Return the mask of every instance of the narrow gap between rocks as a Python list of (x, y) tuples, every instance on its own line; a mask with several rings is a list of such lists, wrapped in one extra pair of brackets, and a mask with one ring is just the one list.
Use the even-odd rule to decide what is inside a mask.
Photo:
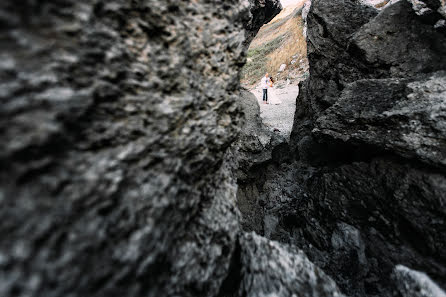
[(305, 36), (305, 23), (304, 18), (309, 8), (309, 3), (304, 0), (297, 0), (293, 1), (285, 1), (286, 6), (275, 18), (261, 28), (249, 46), (247, 62), (242, 71), (241, 82), (243, 87), (255, 96), (260, 106), (260, 114), (263, 124), (271, 131), (284, 137), (289, 140), (292, 128), (296, 106), (296, 98), (299, 92), (299, 83), (309, 76), (309, 68), (307, 56), (307, 48)]
[[(280, 0), (186, 1), (59, 0), (55, 1), (24, 1), (2, 0), (0, 7), (0, 87), (0, 141), (2, 149), (0, 156), (0, 235), (0, 297), (98, 296), (155, 297), (251, 297), (258, 296), (443, 297), (446, 284), (445, 173), (446, 5), (442, 0), (312, 0), (310, 10), (292, 8), (259, 31), (262, 25), (271, 21), (281, 10)], [(290, 92), (290, 104), (265, 105), (251, 92), (267, 71), (275, 79), (278, 96), (299, 82), (299, 94)], [(241, 71), (248, 45), (255, 36), (245, 69)], [(302, 38), (306, 26), (308, 45)], [(237, 82), (241, 72), (244, 89)]]
[[(442, 195), (438, 191), (444, 183), (444, 167), (438, 158), (421, 152), (428, 146), (433, 151), (442, 150), (420, 135), (420, 127), (436, 135), (430, 123), (420, 119), (419, 114), (430, 116), (433, 111), (408, 104), (407, 98), (418, 98), (435, 105), (442, 91), (428, 91), (437, 94), (428, 98), (414, 91), (419, 86), (429, 89), (444, 76), (444, 67), (433, 61), (445, 59), (445, 50), (439, 50), (438, 44), (445, 44), (444, 21), (439, 13), (421, 9), (417, 1), (364, 1), (311, 2), (318, 8), (309, 12), (311, 3), (305, 9), (305, 0), (283, 12), (261, 28), (249, 49), (247, 63), (242, 72), (242, 103), (247, 122), (240, 138), (237, 205), (241, 213), (243, 229), (304, 251), (309, 259), (334, 279), (343, 293), (349, 296), (407, 296), (404, 289), (420, 281), (414, 269), (423, 271), (445, 288), (444, 276), (446, 272), (444, 253), (440, 251), (444, 240), (438, 237), (437, 232), (444, 234), (440, 225), (426, 218), (444, 219), (444, 215), (431, 208)], [(270, 93), (277, 93), (277, 104), (264, 104), (262, 80), (267, 72), (276, 82)], [(311, 56), (307, 61), (306, 26), (314, 44), (308, 45)], [(423, 138), (427, 143), (420, 146), (415, 137)], [(426, 286), (432, 289), (436, 286), (428, 279)], [(419, 47), (420, 53), (416, 56), (413, 44)], [(426, 224), (430, 226), (430, 232), (424, 232)], [(396, 58), (390, 51), (399, 52)]]
[[(287, 200), (299, 190), (300, 186), (295, 182), (295, 178), (289, 176), (287, 182), (283, 183), (284, 175), (291, 173), (295, 175), (292, 164), (298, 157), (293, 155), (290, 145), (290, 138), (296, 110), (296, 102), (299, 91), (299, 84), (309, 77), (309, 65), (307, 55), (306, 30), (306, 18), (312, 2), (304, 0), (294, 1), (286, 1), (286, 5), (280, 13), (269, 22), (262, 26), (250, 44), (247, 53), (247, 62), (241, 73), (242, 97), (240, 102), (245, 115), (245, 126), (239, 141), (239, 159), (237, 203), (242, 215), (242, 225), (245, 231), (254, 231), (260, 235), (271, 238), (272, 230), (279, 224), (294, 221), (294, 215), (286, 215), (284, 222), (280, 222), (276, 219), (267, 215), (267, 209), (274, 208), (278, 200)], [(284, 234), (284, 238), (272, 238), (288, 242), (288, 234)], [(262, 90), (267, 87), (266, 91)]]

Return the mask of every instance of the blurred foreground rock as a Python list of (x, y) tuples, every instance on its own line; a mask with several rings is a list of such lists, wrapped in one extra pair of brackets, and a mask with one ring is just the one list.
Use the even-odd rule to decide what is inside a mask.
[[(243, 295), (279, 294), (282, 282), (291, 290), (293, 281), (307, 282), (298, 272), (313, 271), (315, 267), (302, 257), (291, 253), (275, 255), (283, 250), (279, 245), (260, 238), (254, 243), (260, 246), (275, 246), (276, 254), (270, 256), (251, 253), (251, 244), (240, 231), (239, 214), (235, 203), (237, 158), (233, 145), (244, 124), (240, 107), (239, 72), (245, 60), (245, 45), (263, 23), (269, 21), (281, 8), (279, 1), (125, 1), (25, 1), (21, 4), (7, 0), (0, 3), (0, 99), (1, 166), (0, 177), (0, 296), (72, 296), (222, 296), (242, 282), (240, 276), (243, 269)], [(327, 276), (321, 276), (305, 286), (310, 291), (326, 283), (329, 288), (337, 287)], [(298, 259), (282, 269), (279, 263), (287, 257), (301, 257), (305, 267), (300, 267)], [(267, 269), (273, 277), (263, 279), (262, 283), (250, 282)], [(258, 271), (250, 271), (249, 264), (264, 260)], [(243, 261), (237, 258), (243, 250)], [(233, 278), (236, 284), (227, 287)]]
[[(446, 38), (441, 25), (443, 1), (424, 1), (431, 13), (425, 14), (409, 1), (390, 3), (381, 11), (353, 0), (313, 1), (306, 18), (311, 77), (302, 85), (291, 142), (263, 128), (255, 99), (239, 89), (239, 72), (246, 58), (245, 49), (262, 24), (272, 19), (281, 8), (278, 0), (216, 1), (95, 0), (25, 1), (19, 5), (10, 0), (0, 2), (0, 146), (0, 236), (0, 296), (78, 297), (93, 296), (342, 296), (341, 290), (348, 296), (417, 296), (419, 274), (398, 269), (399, 264), (425, 272), (439, 285), (445, 287), (446, 264), (445, 92)], [(266, 237), (246, 232), (252, 230)]]

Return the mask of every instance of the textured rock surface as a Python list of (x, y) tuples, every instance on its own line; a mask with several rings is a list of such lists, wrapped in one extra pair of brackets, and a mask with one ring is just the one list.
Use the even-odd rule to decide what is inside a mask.
[(237, 205), (242, 214), (242, 225), (245, 230), (255, 231), (259, 234), (263, 234), (265, 228), (263, 219), (265, 202), (270, 199), (261, 196), (264, 191), (264, 183), (266, 179), (267, 168), (276, 171), (276, 165), (290, 159), (289, 148), (285, 138), (278, 134), (272, 132), (265, 127), (260, 117), (260, 108), (257, 100), (253, 94), (248, 91), (242, 91), (241, 97), (239, 103), (243, 112), (245, 125), (236, 144), (238, 164), (237, 177), (238, 188), (237, 195)]
[[(443, 208), (446, 204), (445, 131), (446, 106), (445, 79), (446, 37), (435, 24), (442, 14), (420, 15), (409, 1), (394, 1), (380, 11), (355, 1), (321, 1), (314, 0), (307, 17), (310, 78), (301, 85), (290, 146), (293, 154), (299, 157), (295, 164), (278, 164), (279, 170), (264, 182), (272, 185), (263, 219), (272, 222), (266, 236), (302, 248), (313, 261), (331, 275), (347, 296), (394, 296), (400, 294), (396, 284), (390, 277), (396, 264), (400, 264), (424, 271), (441, 286), (445, 288), (446, 259), (444, 251), (446, 244), (446, 214)], [(438, 1), (424, 1), (434, 10), (438, 10)], [(288, 191), (277, 191), (273, 189), (288, 189)]]
[(247, 23), (245, 23), (246, 33), (245, 35), (246, 39), (244, 43), (247, 48), (249, 45), (256, 35), (263, 24), (265, 24), (272, 20), (282, 9), (282, 5), (280, 0), (250, 0), (250, 17)]
[[(446, 53), (444, 37), (441, 33), (436, 31), (434, 27), (415, 14), (410, 5), (407, 1), (400, 1), (384, 10), (375, 18), (358, 30), (351, 41), (351, 50), (359, 51), (361, 58), (365, 58), (366, 62), (369, 67), (384, 69), (389, 69), (391, 77), (404, 77), (443, 69), (446, 62)], [(404, 46), (401, 46), (405, 44), (410, 45), (410, 49)]]
[[(338, 100), (333, 106), (326, 110), (322, 116), (317, 119), (314, 134), (321, 133), (320, 137), (327, 136), (339, 139), (345, 142), (361, 145), (371, 145), (377, 150), (389, 151), (408, 158), (412, 158), (445, 169), (446, 161), (446, 72), (439, 72), (424, 77), (415, 81), (409, 81), (405, 79), (359, 80), (346, 87)], [(357, 100), (360, 96), (361, 100)]]
[[(260, 27), (280, 10), (279, 0), (186, 1), (100, 1), (25, 1), (20, 5), (10, 0), (0, 2), (0, 147), (0, 236), (0, 296), (195, 296), (341, 296), (336, 284), (294, 247), (300, 247), (351, 296), (389, 296), (413, 293), (397, 286), (390, 276), (396, 263), (423, 270), (443, 287), (446, 273), (444, 98), (444, 33), (440, 27), (442, 2), (424, 1), (433, 13), (426, 15), (406, 0), (390, 4), (381, 12), (352, 0), (314, 1), (307, 17), (311, 77), (301, 88), (291, 144), (295, 152), (280, 137), (262, 128), (255, 99), (239, 91), (238, 80), (247, 45)], [(241, 227), (293, 244), (293, 248), (241, 231)], [(289, 164), (295, 155), (301, 159), (295, 164)]]
[(424, 273), (418, 271), (412, 270), (406, 267), (401, 265), (397, 265), (394, 270), (394, 277), (397, 281), (398, 287), (403, 297), (446, 297), (446, 293), (440, 288)]
[(305, 2), (302, 11), (302, 17), (304, 21), (304, 25), (303, 34), (306, 39), (307, 35), (307, 17), (311, 6), (311, 2), (312, 1), (308, 0), (306, 1)]
[(235, 205), (236, 188), (233, 173), (236, 160), (229, 149), (241, 127), (241, 113), (237, 105), (239, 94), (238, 74), (245, 57), (245, 34), (252, 34), (279, 9), (278, 1), (127, 1), (25, 1), (19, 5), (7, 0), (0, 3), (0, 99), (0, 143), (1, 147), (0, 200), (0, 233), (3, 239), (0, 244), (0, 296), (216, 296), (228, 272), (239, 230), (238, 215)]
[[(352, 296), (393, 296), (418, 293), (413, 285), (401, 291), (401, 282), (391, 278), (395, 265), (400, 263), (426, 272), (445, 288), (446, 258), (444, 252), (446, 244), (446, 211), (445, 141), (446, 95), (445, 91), (446, 41), (444, 33), (436, 24), (441, 17), (438, 13), (422, 14), (410, 1), (393, 1), (380, 11), (355, 1), (313, 1), (307, 17), (308, 51), (310, 63), (310, 78), (301, 85), (292, 135), (290, 157), (298, 155), (297, 162), (290, 164), (289, 159), (257, 170), (256, 187), (251, 188), (251, 201), (255, 201), (253, 224), (243, 226), (245, 230), (254, 230), (268, 238), (288, 243), (303, 249), (310, 258), (333, 277), (345, 294)], [(425, 4), (433, 10), (438, 10), (434, 0)]]
[(414, 9), (417, 14), (422, 16), (426, 15), (431, 16), (436, 14), (440, 14), (443, 18), (446, 17), (446, 2), (442, 0), (408, 0), (412, 5)]
[(260, 297), (275, 296), (279, 297), (298, 296), (306, 297), (323, 296), (344, 296), (337, 287), (334, 281), (329, 278), (325, 273), (308, 260), (306, 256), (301, 252), (292, 251), (287, 247), (276, 242), (270, 241), (253, 233), (249, 234), (245, 234), (240, 240), (242, 245), (240, 259), (242, 268), (241, 275), (241, 285), (239, 291), (239, 296), (254, 297)]
[[(340, 2), (336, 1), (312, 1), (311, 9), (306, 19), (307, 26), (308, 58), (311, 60), (310, 65), (310, 74), (312, 83), (307, 85), (304, 83), (300, 89), (302, 95), (298, 98), (306, 97), (309, 101), (298, 101), (296, 105), (300, 107), (296, 112), (296, 118), (295, 123), (302, 123), (302, 117), (322, 110), (334, 103), (338, 97), (341, 86), (353, 81), (358, 77), (369, 71), (367, 66), (353, 58), (347, 50), (348, 40), (353, 33), (370, 19), (377, 14), (376, 10), (368, 6), (363, 5), (354, 1), (349, 0)], [(298, 133), (296, 126), (294, 134)]]

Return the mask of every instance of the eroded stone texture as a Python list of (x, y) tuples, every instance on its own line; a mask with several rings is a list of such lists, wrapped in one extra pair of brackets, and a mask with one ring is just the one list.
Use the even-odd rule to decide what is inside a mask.
[(262, 297), (275, 296), (279, 297), (296, 296), (308, 297), (319, 296), (326, 296), (339, 297), (344, 296), (337, 287), (334, 281), (329, 278), (325, 273), (310, 262), (302, 251), (296, 252), (291, 250), (287, 247), (276, 242), (270, 241), (253, 233), (247, 233), (241, 239), (241, 251), (240, 260), (242, 268), (241, 275), (242, 282), (239, 290), (239, 296), (256, 297)]
[(245, 35), (255, 31), (279, 10), (278, 1), (126, 1), (122, 0), (110, 1), (23, 1), (19, 4), (6, 0), (0, 2), (0, 115), (1, 172), (0, 177), (0, 233), (3, 239), (0, 244), (0, 296), (216, 296), (227, 274), (239, 231), (238, 215), (235, 206), (235, 159), (228, 150), (241, 128), (241, 113), (236, 103), (239, 97), (239, 71), (245, 59)]
[[(404, 157), (411, 158), (445, 169), (446, 161), (446, 71), (428, 75), (415, 81), (404, 79), (360, 80), (351, 84), (344, 90), (339, 99), (333, 106), (326, 110), (322, 116), (317, 119), (314, 134), (322, 133), (321, 138), (325, 135), (351, 143), (373, 145), (377, 150), (390, 151)], [(357, 100), (360, 96), (361, 100)]]
[(276, 165), (290, 159), (290, 154), (288, 145), (285, 138), (278, 134), (272, 132), (265, 127), (260, 117), (260, 107), (254, 95), (247, 91), (242, 91), (239, 103), (244, 116), (244, 120), (245, 124), (235, 145), (238, 164), (238, 169), (236, 173), (238, 187), (237, 194), (237, 205), (242, 215), (241, 222), (244, 230), (255, 231), (259, 234), (263, 234), (265, 228), (264, 215), (264, 208), (270, 197), (263, 197), (262, 193), (270, 191), (264, 189), (264, 185), (268, 168), (273, 171), (277, 170)]
[[(435, 71), (445, 69), (446, 59), (445, 38), (441, 33), (436, 31), (434, 27), (430, 24), (423, 21), (411, 8), (413, 7), (406, 1), (400, 1), (384, 10), (375, 18), (358, 30), (353, 37), (351, 47), (360, 52), (361, 57), (365, 59), (370, 68), (390, 69), (390, 76), (397, 77), (407, 77), (423, 73), (429, 73)], [(411, 47), (401, 46), (405, 44)]]
[[(400, 1), (379, 12), (354, 0), (314, 1), (307, 18), (311, 77), (302, 88), (291, 145), (296, 148), (301, 162), (294, 166), (288, 163), (294, 155), (281, 140), (250, 125), (259, 121), (256, 106), (247, 112), (254, 120), (246, 125), (240, 101), (238, 75), (245, 58), (246, 46), (262, 24), (272, 18), (281, 8), (278, 0), (238, 1), (75, 0), (14, 2), (7, 0), (0, 2), (0, 147), (0, 217), (0, 296), (338, 296), (337, 285), (299, 251), (255, 235), (247, 235), (240, 230), (240, 215), (236, 207), (236, 179), (255, 184), (248, 169), (262, 175), (261, 166), (268, 165), (262, 181), (263, 191), (260, 224), (264, 234), (300, 247), (340, 284), (341, 289), (353, 296), (393, 296), (398, 288), (389, 277), (396, 263), (419, 268), (444, 287), (445, 263), (445, 195), (443, 123), (444, 37), (433, 19), (417, 14), (411, 3)], [(378, 55), (379, 47), (397, 46), (384, 57)], [(371, 133), (363, 133), (359, 120), (366, 121)], [(437, 1), (424, 1), (438, 11)], [(415, 56), (408, 42), (414, 42)]]
[(255, 37), (262, 25), (267, 23), (273, 19), (282, 9), (282, 5), (280, 0), (250, 0), (250, 17), (248, 21), (245, 25), (247, 30), (245, 35), (246, 39), (244, 43), (247, 48), (251, 42)]
[(412, 270), (402, 265), (397, 265), (394, 270), (394, 274), (393, 275), (397, 282), (399, 290), (404, 297), (445, 297), (446, 293), (440, 288), (424, 273), (418, 271)]
[[(446, 245), (445, 213), (446, 197), (445, 141), (446, 95), (444, 88), (446, 37), (435, 25), (432, 18), (420, 15), (409, 1), (394, 1), (380, 11), (353, 1), (315, 1), (307, 17), (310, 78), (301, 85), (290, 146), (300, 158), (293, 166), (281, 167), (292, 172), (280, 172), (272, 183), (282, 189), (293, 178), (297, 186), (289, 193), (282, 192), (266, 203), (278, 206), (264, 212), (265, 218), (276, 223), (267, 236), (301, 247), (312, 260), (334, 278), (345, 294), (352, 296), (394, 296), (398, 289), (391, 275), (395, 265), (400, 264), (423, 271), (441, 286), (445, 288), (446, 256), (443, 251)], [(438, 10), (438, 1), (424, 1), (434, 9)]]

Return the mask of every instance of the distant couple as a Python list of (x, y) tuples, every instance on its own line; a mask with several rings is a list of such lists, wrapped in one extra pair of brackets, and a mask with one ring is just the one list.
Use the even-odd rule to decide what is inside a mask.
[(274, 81), (273, 77), (269, 77), (269, 76), (268, 72), (267, 74), (266, 72), (265, 77), (262, 78), (261, 84), (263, 91), (263, 103), (266, 104), (279, 104), (283, 103), (281, 101), (276, 94), (274, 87)]

